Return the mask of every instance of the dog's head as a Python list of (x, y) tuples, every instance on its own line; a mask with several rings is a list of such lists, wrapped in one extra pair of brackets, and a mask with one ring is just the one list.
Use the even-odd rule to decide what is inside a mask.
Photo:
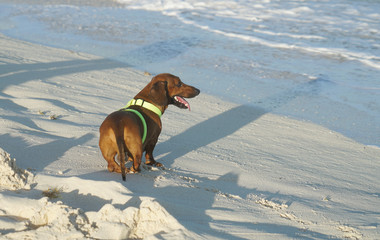
[(190, 111), (190, 105), (184, 98), (192, 98), (196, 96), (200, 93), (200, 90), (194, 87), (185, 84), (181, 81), (179, 77), (170, 74), (164, 73), (165, 74), (160, 74), (154, 77), (148, 85), (149, 91), (149, 97), (156, 105), (167, 107), (170, 103), (180, 108), (184, 108), (184, 109), (188, 108)]

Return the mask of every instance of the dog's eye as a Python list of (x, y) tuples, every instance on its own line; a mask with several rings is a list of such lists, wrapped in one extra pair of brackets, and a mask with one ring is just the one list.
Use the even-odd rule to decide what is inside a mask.
[(182, 86), (182, 82), (178, 82), (176, 85), (177, 87), (181, 87)]

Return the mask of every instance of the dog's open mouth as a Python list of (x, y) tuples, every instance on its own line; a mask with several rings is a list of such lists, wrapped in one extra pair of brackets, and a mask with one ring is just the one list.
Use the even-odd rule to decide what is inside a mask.
[(186, 109), (186, 108), (190, 110), (190, 104), (182, 97), (178, 96), (174, 96), (173, 99), (174, 105), (180, 108), (182, 108)]

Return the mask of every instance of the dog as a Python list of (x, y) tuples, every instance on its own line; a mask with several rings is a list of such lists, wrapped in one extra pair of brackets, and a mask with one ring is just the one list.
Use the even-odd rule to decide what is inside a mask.
[[(108, 163), (108, 171), (113, 172), (121, 173), (124, 182), (126, 179), (126, 171), (131, 172), (139, 172), (143, 152), (145, 151), (146, 164), (159, 167), (163, 166), (153, 158), (153, 151), (156, 145), (162, 126), (160, 117), (171, 104), (184, 109), (190, 109), (190, 105), (184, 98), (193, 98), (199, 94), (200, 90), (192, 86), (184, 84), (179, 77), (166, 73), (155, 76), (124, 108), (116, 111), (107, 116), (99, 128), (100, 133), (99, 144), (100, 149), (104, 158)], [(126, 170), (125, 163), (125, 157), (127, 153), (128, 160), (133, 162), (132, 167)], [(115, 156), (118, 155), (119, 165), (116, 161)]]

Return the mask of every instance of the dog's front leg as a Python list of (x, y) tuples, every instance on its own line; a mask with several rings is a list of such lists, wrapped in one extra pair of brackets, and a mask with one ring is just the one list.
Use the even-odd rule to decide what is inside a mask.
[(146, 147), (146, 152), (145, 156), (146, 160), (146, 165), (149, 165), (158, 167), (162, 167), (163, 165), (159, 162), (155, 161), (154, 157), (153, 156), (153, 151), (156, 145), (157, 141), (157, 140), (150, 142)]

